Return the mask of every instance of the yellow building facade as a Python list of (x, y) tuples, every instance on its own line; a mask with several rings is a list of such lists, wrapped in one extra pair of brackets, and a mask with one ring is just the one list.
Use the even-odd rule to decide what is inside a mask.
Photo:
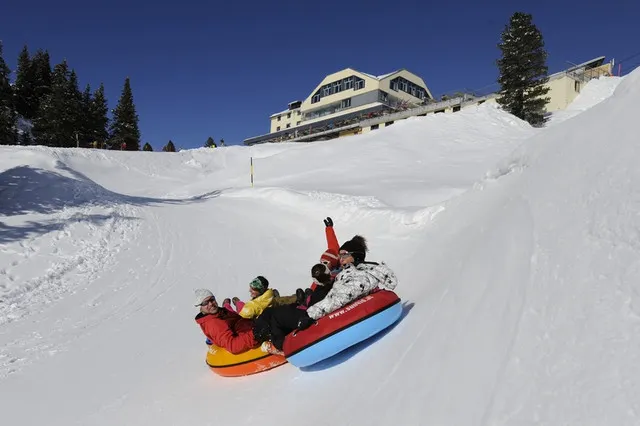
[(415, 106), (433, 98), (423, 79), (408, 71), (403, 69), (380, 76), (375, 76), (358, 71), (352, 68), (347, 68), (338, 72), (326, 76), (313, 90), (304, 101), (297, 101), (290, 103), (288, 109), (272, 115), (270, 119), (270, 134), (301, 126), (309, 126), (326, 120), (337, 119), (346, 114), (351, 114), (360, 112), (385, 105), (391, 108), (398, 107)]
[(546, 96), (550, 98), (550, 102), (546, 105), (546, 111), (549, 113), (565, 109), (574, 101), (588, 81), (592, 79), (607, 76), (612, 76), (612, 62), (604, 63), (605, 56), (602, 56), (581, 64), (572, 67), (564, 71), (549, 76), (549, 82), (545, 85), (551, 89)]

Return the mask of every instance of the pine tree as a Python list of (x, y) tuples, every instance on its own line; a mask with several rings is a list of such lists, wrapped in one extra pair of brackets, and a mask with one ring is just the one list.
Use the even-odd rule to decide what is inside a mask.
[(219, 143), (221, 147), (225, 146), (225, 143), (223, 138), (221, 138), (219, 142)]
[(0, 145), (16, 144), (16, 114), (14, 106), (13, 92), (10, 82), (10, 70), (4, 61), (3, 52), (3, 45), (0, 40)]
[(85, 115), (82, 110), (83, 96), (79, 89), (78, 79), (75, 70), (72, 70), (69, 77), (67, 88), (65, 92), (65, 99), (68, 110), (67, 111), (72, 128), (74, 138), (69, 146), (75, 146), (80, 142), (83, 135), (83, 131), (85, 128), (85, 122), (84, 124)]
[(51, 91), (42, 101), (37, 116), (34, 121), (34, 126), (33, 130), (38, 143), (50, 146), (68, 147), (76, 146), (75, 134), (77, 127), (79, 105), (76, 103), (79, 97), (77, 93), (77, 78), (74, 85), (66, 61), (55, 66), (52, 77)]
[(93, 122), (92, 111), (93, 99), (90, 85), (87, 84), (83, 93), (82, 94), (80, 102), (80, 116), (81, 120), (79, 132), (80, 147), (89, 147), (92, 140), (92, 134)]
[(215, 147), (216, 147), (216, 145), (213, 138), (209, 136), (205, 143), (204, 147), (210, 148)]
[(145, 143), (143, 147), (143, 151), (147, 151), (152, 152), (153, 150), (152, 146), (147, 142), (148, 143)]
[(34, 103), (34, 111), (37, 113), (43, 100), (51, 92), (51, 85), (52, 73), (50, 63), (50, 59), (48, 51), (42, 51), (40, 48), (34, 55), (31, 61), (31, 65), (32, 69), (31, 73), (33, 77)]
[(32, 119), (37, 115), (36, 97), (34, 84), (35, 78), (29, 54), (28, 47), (25, 45), (19, 55), (16, 73), (16, 79), (14, 87), (15, 106), (18, 114), (27, 119)]
[(172, 141), (170, 139), (169, 142), (163, 147), (163, 151), (166, 152), (176, 152), (175, 149), (175, 147)]
[(126, 144), (126, 150), (131, 150), (136, 151), (140, 149), (140, 132), (138, 126), (139, 119), (135, 109), (132, 92), (130, 85), (130, 79), (126, 77), (121, 97), (117, 106), (113, 113), (113, 121), (111, 127), (111, 139), (112, 147), (119, 150), (123, 143)]
[(108, 113), (108, 105), (104, 90), (104, 85), (101, 83), (100, 87), (94, 92), (90, 108), (91, 123), (90, 130), (89, 139), (92, 143), (97, 142), (96, 146), (103, 146), (101, 145), (108, 140), (108, 128), (109, 120), (107, 115)]
[(548, 55), (545, 49), (542, 34), (532, 22), (532, 15), (519, 12), (515, 12), (512, 16), (509, 23), (502, 32), (501, 41), (498, 45), (502, 52), (502, 57), (497, 62), (500, 74), (498, 80), (501, 86), (500, 95), (497, 101), (505, 110), (535, 126), (541, 126), (544, 122), (545, 105), (549, 102), (549, 98), (545, 96), (550, 89), (544, 84), (548, 82), (546, 60)]

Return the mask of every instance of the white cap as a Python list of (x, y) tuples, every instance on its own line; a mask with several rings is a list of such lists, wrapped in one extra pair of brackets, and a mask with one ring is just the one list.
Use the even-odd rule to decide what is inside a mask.
[(201, 305), (204, 300), (210, 297), (214, 296), (212, 292), (211, 291), (207, 289), (202, 288), (200, 289), (196, 289), (195, 292), (195, 299), (194, 299), (196, 307)]

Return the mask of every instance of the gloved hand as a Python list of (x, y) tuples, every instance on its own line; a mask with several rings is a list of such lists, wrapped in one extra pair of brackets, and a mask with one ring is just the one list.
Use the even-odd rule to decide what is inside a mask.
[(297, 327), (298, 330), (302, 330), (306, 329), (316, 322), (307, 315), (304, 315), (299, 321)]
[(331, 227), (333, 226), (333, 222), (331, 218), (330, 217), (326, 217), (328, 218), (324, 219), (324, 223), (326, 227)]

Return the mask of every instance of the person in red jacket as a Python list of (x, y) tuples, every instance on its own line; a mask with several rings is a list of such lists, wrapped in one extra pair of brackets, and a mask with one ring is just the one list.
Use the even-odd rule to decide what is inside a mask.
[(243, 318), (235, 312), (219, 307), (215, 298), (211, 291), (206, 289), (197, 289), (195, 292), (196, 298), (196, 302), (195, 306), (200, 308), (200, 312), (195, 318), (195, 320), (205, 335), (211, 342), (217, 346), (225, 349), (233, 354), (238, 354), (259, 347), (260, 343), (256, 341), (253, 330), (254, 320)]

